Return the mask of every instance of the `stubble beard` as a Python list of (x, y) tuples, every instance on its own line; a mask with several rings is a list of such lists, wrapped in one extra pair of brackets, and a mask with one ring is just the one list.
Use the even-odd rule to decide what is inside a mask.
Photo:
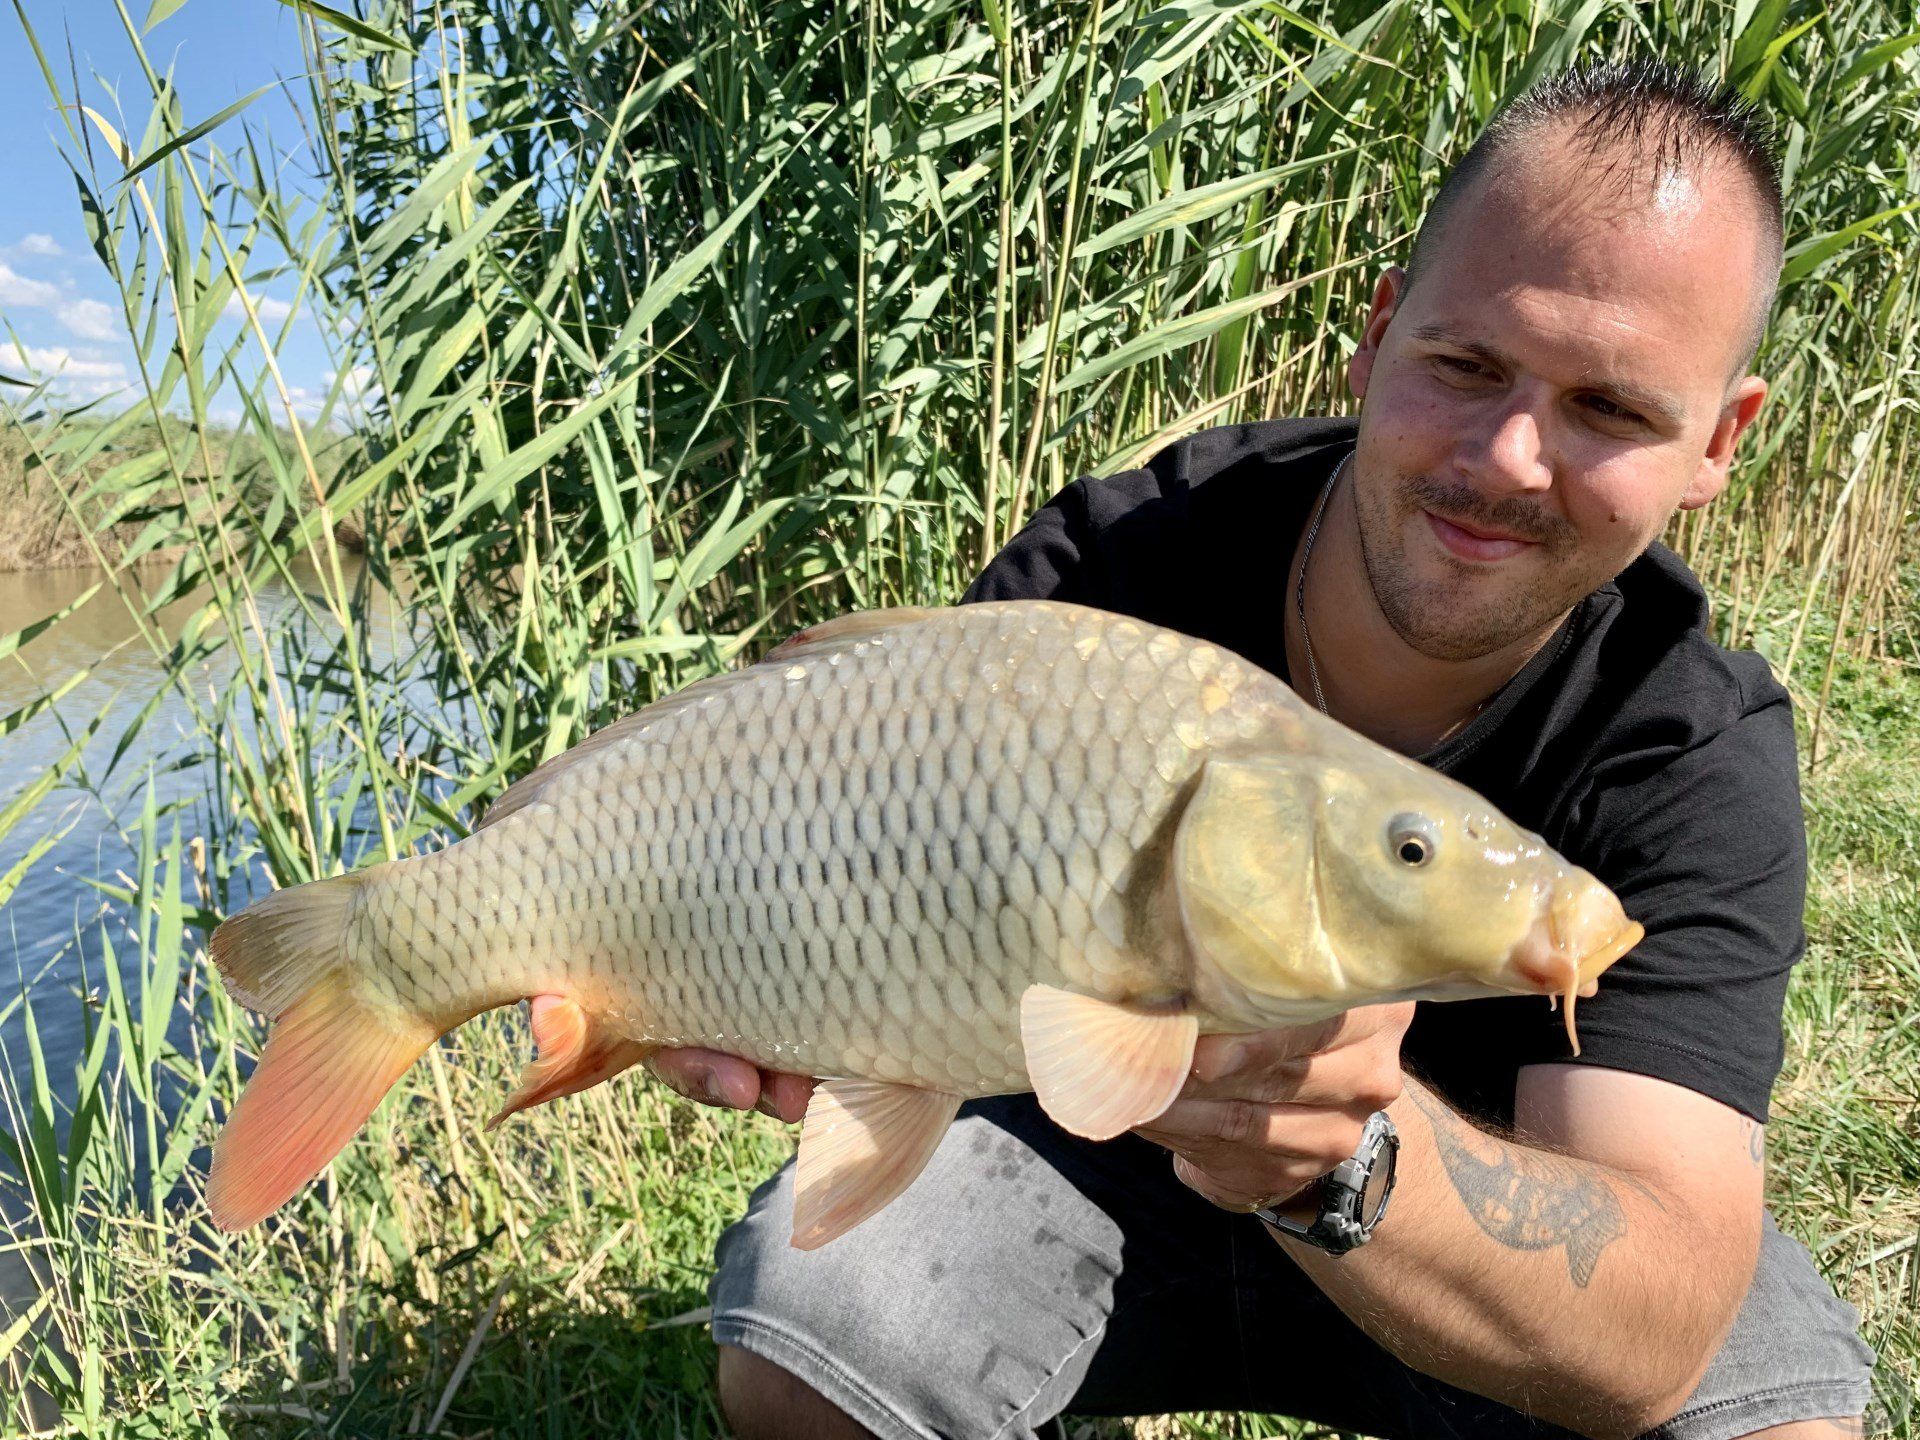
[[(1369, 584), (1380, 610), (1400, 639), (1416, 652), (1444, 662), (1478, 659), (1537, 635), (1552, 625), (1595, 587), (1588, 578), (1571, 572), (1570, 563), (1578, 549), (1578, 536), (1563, 518), (1543, 514), (1525, 500), (1488, 502), (1469, 486), (1404, 475), (1374, 493), (1356, 480), (1354, 494), (1360, 546)], [(1412, 574), (1403, 539), (1410, 525), (1426, 525), (1420, 511), (1430, 509), (1445, 517), (1509, 533), (1534, 542), (1550, 567), (1548, 576), (1506, 581), (1450, 556), (1444, 562), (1454, 574), (1433, 581)]]

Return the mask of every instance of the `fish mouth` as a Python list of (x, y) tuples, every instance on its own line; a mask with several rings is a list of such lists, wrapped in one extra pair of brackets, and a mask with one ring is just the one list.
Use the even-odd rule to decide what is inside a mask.
[(1644, 926), (1638, 922), (1629, 920), (1623, 929), (1611, 939), (1596, 947), (1577, 963), (1577, 976), (1580, 986), (1578, 993), (1585, 996), (1596, 992), (1598, 976), (1637, 945), (1645, 934)]
[(1566, 1000), (1565, 1024), (1574, 1055), (1581, 1053), (1574, 1024), (1575, 1000), (1596, 994), (1598, 977), (1642, 940), (1645, 926), (1628, 918), (1613, 892), (1583, 870), (1559, 877), (1540, 917), (1512, 953), (1512, 969), (1524, 990)]

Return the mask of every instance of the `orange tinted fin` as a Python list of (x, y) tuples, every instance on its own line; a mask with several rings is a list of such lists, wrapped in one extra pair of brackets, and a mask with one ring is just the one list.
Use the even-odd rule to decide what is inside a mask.
[(1199, 1025), (1194, 1014), (1144, 1011), (1037, 983), (1024, 992), (1021, 1002), (1021, 1030), (1030, 1077), (1047, 1114), (1070, 1133), (1097, 1140), (1110, 1139), (1161, 1114), (1180, 1092), (1190, 1071)]
[(599, 1018), (587, 1014), (575, 1001), (559, 995), (538, 995), (531, 999), (530, 1018), (539, 1057), (525, 1068), (519, 1082), (501, 1110), (486, 1123), (490, 1131), (515, 1112), (591, 1087), (608, 1079), (644, 1059), (654, 1048), (613, 1033)]
[(259, 1062), (214, 1146), (206, 1199), (216, 1225), (227, 1231), (248, 1228), (277, 1208), (322, 1170), (362, 1125), (383, 1096), (439, 1035), (435, 1027), (391, 1009), (376, 1008), (351, 993), (341, 979), (330, 976), (312, 987), (274, 1022)]
[(816, 1086), (805, 1119), (796, 1163), (793, 1247), (804, 1250), (816, 1249), (866, 1219), (904, 1191), (925, 1166), (948, 1129), (962, 1101), (959, 1096), (901, 1085), (861, 1080), (833, 1080)]
[(212, 958), (234, 999), (273, 1020), (258, 1064), (214, 1145), (206, 1198), (216, 1224), (231, 1231), (253, 1225), (287, 1200), (330, 1161), (371, 1113), (381, 1098), (446, 1027), (359, 993), (347, 948), (347, 933), (364, 891), (392, 867), (379, 867), (274, 891), (217, 926), (208, 943)]

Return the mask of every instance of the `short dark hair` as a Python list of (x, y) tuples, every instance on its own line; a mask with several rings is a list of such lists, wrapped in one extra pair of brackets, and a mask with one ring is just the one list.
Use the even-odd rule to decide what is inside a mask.
[(1640, 59), (1623, 62), (1581, 64), (1551, 75), (1502, 106), (1461, 159), (1448, 171), (1424, 218), (1406, 268), (1409, 286), (1430, 262), (1450, 214), (1476, 178), (1519, 145), (1548, 133), (1583, 146), (1593, 158), (1621, 157), (1625, 163), (1607, 165), (1607, 176), (1624, 191), (1639, 179), (1694, 172), (1712, 158), (1732, 162), (1750, 181), (1763, 234), (1762, 286), (1736, 376), (1744, 373), (1758, 351), (1777, 288), (1783, 247), (1781, 177), (1770, 125), (1758, 108), (1729, 86), (1713, 83), (1699, 73), (1658, 60)]

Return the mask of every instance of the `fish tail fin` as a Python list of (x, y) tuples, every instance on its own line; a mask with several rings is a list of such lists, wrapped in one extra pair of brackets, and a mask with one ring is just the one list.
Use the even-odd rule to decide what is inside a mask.
[(259, 1061), (214, 1146), (206, 1197), (213, 1219), (224, 1230), (246, 1229), (279, 1207), (324, 1167), (364, 1123), (382, 1097), (439, 1036), (442, 1027), (365, 992), (354, 973), (344, 942), (352, 903), (368, 871), (276, 891), (216, 928), (209, 943), (214, 962), (236, 1000), (274, 1021)]

